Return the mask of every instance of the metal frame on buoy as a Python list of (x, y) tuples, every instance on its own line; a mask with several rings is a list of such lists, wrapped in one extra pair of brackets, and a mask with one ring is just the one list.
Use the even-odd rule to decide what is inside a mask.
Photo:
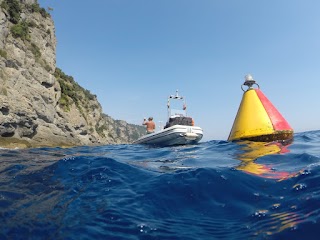
[[(260, 87), (258, 83), (256, 83), (256, 82), (253, 78), (251, 74), (247, 74), (245, 77), (245, 81), (241, 86), (241, 88), (244, 92), (250, 90), (248, 89), (253, 89), (253, 85), (255, 85), (259, 88), (257, 89), (260, 89)], [(243, 86), (247, 86), (248, 88), (246, 91), (245, 89), (244, 91)]]

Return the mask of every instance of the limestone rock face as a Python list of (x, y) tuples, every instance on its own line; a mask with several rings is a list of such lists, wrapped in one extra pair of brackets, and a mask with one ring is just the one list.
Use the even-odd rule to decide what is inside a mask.
[[(69, 77), (56, 69), (56, 45), (55, 26), (49, 14), (39, 6), (36, 0), (0, 0), (0, 146), (36, 147), (45, 146), (65, 146), (111, 144), (129, 143), (141, 136), (145, 131), (143, 127), (116, 120), (102, 113), (102, 108), (95, 95), (84, 89)], [(18, 4), (18, 15), (12, 15), (10, 8), (14, 4)]]

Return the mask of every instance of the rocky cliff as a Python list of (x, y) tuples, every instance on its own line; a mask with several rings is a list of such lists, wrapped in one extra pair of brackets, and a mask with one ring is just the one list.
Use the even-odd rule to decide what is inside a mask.
[(102, 108), (95, 95), (84, 89), (76, 83), (72, 77), (67, 75), (61, 70), (56, 67), (56, 46), (55, 27), (52, 19), (47, 11), (39, 6), (36, 0), (0, 0), (0, 146), (11, 147), (67, 146), (128, 143), (136, 139), (145, 133), (145, 129), (141, 126), (129, 124), (124, 121), (115, 120), (102, 113)]

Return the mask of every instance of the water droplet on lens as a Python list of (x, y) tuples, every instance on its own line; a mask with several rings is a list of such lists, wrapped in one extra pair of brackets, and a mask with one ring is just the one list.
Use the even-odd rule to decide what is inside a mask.
[(255, 212), (254, 216), (261, 218), (259, 217), (265, 217), (268, 212), (268, 210), (259, 210)]
[(299, 184), (295, 184), (292, 188), (296, 190), (297, 191), (301, 190), (307, 187), (306, 186), (305, 184), (301, 184), (297, 183)]
[(225, 180), (228, 180), (226, 179), (228, 178), (223, 175), (221, 175), (221, 178)]
[(273, 209), (276, 209), (280, 207), (280, 204), (278, 203), (274, 204), (272, 206)]

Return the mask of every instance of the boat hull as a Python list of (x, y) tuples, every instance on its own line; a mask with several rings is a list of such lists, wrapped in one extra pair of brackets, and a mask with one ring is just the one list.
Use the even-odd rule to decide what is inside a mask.
[(201, 128), (196, 126), (175, 125), (168, 128), (162, 130), (158, 132), (146, 135), (133, 142), (133, 144), (144, 144), (162, 146), (184, 145), (189, 144), (195, 144), (199, 142), (202, 138), (203, 136), (203, 132)]

